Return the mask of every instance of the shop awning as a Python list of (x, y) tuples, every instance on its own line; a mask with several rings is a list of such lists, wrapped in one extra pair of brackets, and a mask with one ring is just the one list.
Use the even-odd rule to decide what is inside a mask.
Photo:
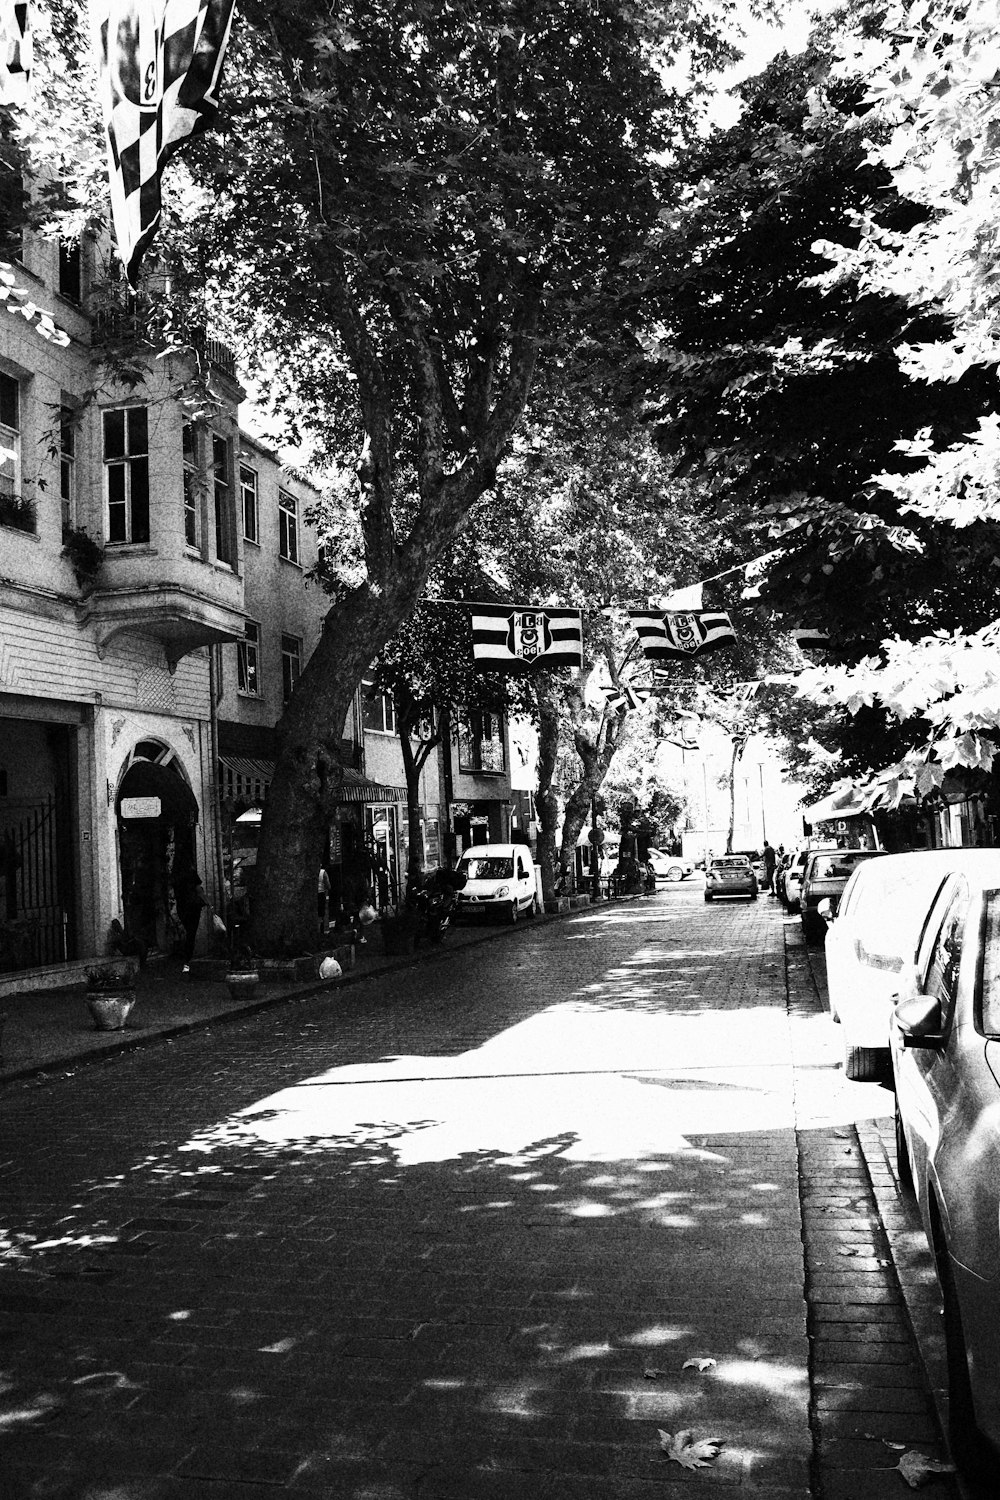
[(809, 824), (831, 821), (859, 815), (867, 810), (865, 795), (851, 784), (836, 789), (816, 803), (803, 808), (803, 818)]
[[(219, 754), (223, 795), (229, 795), (236, 801), (262, 802), (274, 773), (274, 762), (236, 756)], [(345, 768), (343, 785), (336, 800), (337, 804), (406, 803), (406, 788), (371, 781), (354, 769)]]

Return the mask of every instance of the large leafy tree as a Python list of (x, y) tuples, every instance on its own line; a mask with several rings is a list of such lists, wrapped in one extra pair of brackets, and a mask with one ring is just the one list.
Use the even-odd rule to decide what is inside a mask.
[[(675, 199), (664, 219), (660, 266), (647, 291), (662, 320), (661, 336), (637, 382), (664, 447), (707, 477), (727, 515), (743, 518), (748, 537), (780, 549), (760, 587), (760, 606), (791, 626), (806, 624), (828, 629), (836, 657), (855, 661), (891, 634), (912, 641), (930, 630), (984, 627), (997, 613), (998, 580), (994, 559), (1000, 534), (992, 518), (977, 515), (961, 533), (931, 514), (914, 515), (888, 472), (920, 468), (920, 447), (949, 448), (995, 408), (995, 374), (984, 367), (962, 368), (950, 383), (930, 383), (896, 354), (901, 344), (919, 343), (928, 351), (951, 348), (951, 310), (940, 297), (904, 298), (899, 284), (867, 282), (849, 249), (830, 273), (831, 242), (857, 246), (864, 225), (885, 244), (925, 233), (929, 205), (904, 197), (871, 142), (878, 129), (865, 103), (867, 81), (857, 68), (832, 68), (844, 34), (825, 28), (801, 57), (780, 57), (745, 89), (745, 111), (737, 124), (694, 149), (677, 165)], [(877, 764), (895, 758), (901, 740), (886, 715), (867, 715), (868, 750)], [(848, 16), (862, 46), (882, 46), (881, 14), (855, 6)]]
[(262, 829), (255, 936), (265, 949), (297, 934), (326, 807), (337, 780), (336, 739), (353, 690), (372, 656), (413, 609), (438, 558), (481, 498), (492, 493), (498, 468), (529, 402), (565, 393), (618, 357), (641, 310), (625, 306), (637, 257), (657, 216), (660, 155), (685, 126), (690, 104), (665, 89), (659, 64), (683, 48), (696, 75), (719, 54), (714, 35), (698, 8), (637, 6), (617, 0), (489, 0), (485, 5), (399, 0), (341, 6), (335, 15), (314, 0), (292, 0), (276, 19), (272, 7), (248, 2), (229, 82), (229, 126), (221, 148), (201, 153), (201, 178), (213, 215), (178, 248), (174, 286), (207, 290), (213, 316), (223, 312), (245, 355), (264, 349), (273, 395), (330, 452), (358, 454), (356, 486), (348, 504), (355, 537), (355, 568), (334, 600), (326, 630), (282, 722), (277, 766)]
[[(241, 4), (226, 70), (221, 127), (171, 164), (145, 333), (159, 347), (200, 351), (205, 330), (236, 345), (242, 369), (291, 435), (310, 442), (317, 466), (334, 457), (353, 471), (353, 483), (338, 490), (344, 563), (324, 634), (280, 725), (277, 763), (261, 831), (254, 937), (263, 951), (307, 940), (311, 877), (340, 775), (338, 741), (354, 690), (375, 654), (412, 611), (435, 564), (481, 498), (486, 495), (529, 403), (543, 406), (588, 383), (598, 388), (629, 347), (642, 314), (635, 269), (658, 211), (665, 159), (690, 129), (699, 80), (727, 55), (712, 10), (688, 0), (666, 8), (639, 0), (351, 0), (333, 10), (318, 0), (290, 0), (278, 10), (261, 0)], [(71, 56), (71, 66), (50, 69), (53, 105), (31, 121), (28, 161), (61, 163), (49, 221), (55, 231), (99, 212), (100, 127), (77, 85), (88, 72), (76, 6), (51, 0), (53, 46)], [(74, 129), (65, 130), (58, 107), (59, 87), (74, 92)], [(667, 67), (680, 59), (688, 76), (681, 91), (669, 86)], [(201, 396), (211, 401), (210, 371)]]

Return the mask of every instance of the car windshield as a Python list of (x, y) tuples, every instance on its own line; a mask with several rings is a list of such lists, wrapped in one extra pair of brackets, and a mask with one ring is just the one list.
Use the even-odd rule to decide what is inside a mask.
[(474, 880), (510, 878), (513, 873), (513, 859), (506, 857), (496, 856), (492, 857), (475, 857), (465, 860), (469, 878)]
[(870, 856), (867, 851), (848, 852), (839, 850), (838, 852), (815, 857), (811, 865), (810, 874), (811, 878), (823, 880), (824, 879), (847, 878), (853, 871), (857, 864)]

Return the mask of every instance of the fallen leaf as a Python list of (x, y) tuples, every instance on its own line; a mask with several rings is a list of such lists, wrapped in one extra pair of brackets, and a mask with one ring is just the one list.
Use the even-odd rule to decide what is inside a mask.
[(902, 1452), (905, 1448), (905, 1443), (898, 1443), (892, 1442), (886, 1439), (882, 1439), (883, 1445), (892, 1450)]
[(956, 1472), (954, 1465), (933, 1459), (914, 1449), (904, 1453), (897, 1466), (903, 1478), (910, 1487), (917, 1488), (931, 1481), (935, 1474)]
[(676, 1462), (683, 1467), (691, 1470), (706, 1466), (716, 1458), (723, 1444), (723, 1440), (715, 1438), (694, 1440), (690, 1430), (681, 1430), (675, 1435), (658, 1428), (661, 1450), (666, 1454), (668, 1459)]
[(643, 1373), (644, 1378), (652, 1380), (660, 1378), (665, 1376), (667, 1372), (658, 1368), (652, 1367), (644, 1370)]
[(700, 1372), (700, 1373), (717, 1367), (717, 1361), (713, 1358), (692, 1358), (685, 1361), (682, 1366), (682, 1370), (693, 1368)]

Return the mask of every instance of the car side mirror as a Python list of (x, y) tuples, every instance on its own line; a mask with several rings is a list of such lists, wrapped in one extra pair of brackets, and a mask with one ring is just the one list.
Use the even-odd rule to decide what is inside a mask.
[(899, 996), (894, 1012), (895, 1021), (899, 1029), (904, 1048), (931, 1050), (941, 1050), (944, 1044), (942, 1029), (943, 1018), (940, 1002), (935, 998), (919, 993), (910, 993)]
[(829, 924), (833, 923), (837, 914), (837, 902), (832, 898), (828, 897), (823, 899), (818, 903), (817, 910), (818, 914)]

